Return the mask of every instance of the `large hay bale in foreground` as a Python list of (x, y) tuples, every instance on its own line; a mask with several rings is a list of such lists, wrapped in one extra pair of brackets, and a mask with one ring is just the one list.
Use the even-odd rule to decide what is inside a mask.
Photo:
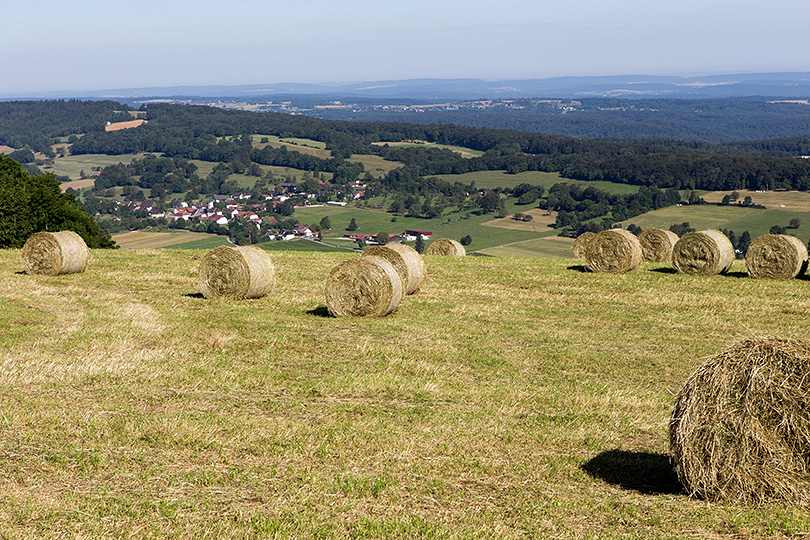
[(388, 260), (374, 256), (362, 256), (344, 262), (334, 267), (327, 278), (324, 291), (327, 308), (330, 314), (336, 317), (346, 316), (369, 317), (382, 317), (394, 312), (398, 307), (404, 295), (405, 286), (398, 272)]
[(451, 239), (439, 238), (431, 243), (426, 252), (427, 255), (454, 256), (466, 256), (466, 249), (458, 242)]
[(678, 395), (670, 426), (670, 450), (677, 475), (688, 493), (708, 500), (747, 503), (778, 501), (794, 504), (810, 504), (810, 403), (808, 399), (810, 386), (810, 343), (791, 340), (758, 338), (746, 340), (709, 359), (691, 375)]
[(794, 236), (784, 235), (767, 234), (756, 238), (750, 245), (745, 257), (748, 275), (753, 278), (788, 279), (797, 277), (806, 270), (808, 259), (808, 252), (803, 242)]
[(596, 272), (620, 273), (633, 270), (638, 267), (642, 259), (642, 252), (637, 236), (623, 229), (610, 229), (596, 234), (589, 242), (585, 251), (586, 264), (589, 270)]
[(657, 262), (671, 262), (673, 249), (679, 238), (677, 234), (671, 231), (651, 228), (643, 231), (637, 236), (642, 249), (642, 256), (644, 261)]
[(715, 230), (703, 230), (705, 231), (687, 233), (677, 241), (673, 249), (672, 256), (673, 265), (681, 273), (697, 275), (709, 275), (724, 274), (730, 269), (735, 257), (734, 248), (730, 241), (722, 232)]
[(27, 274), (40, 274), (53, 275), (85, 272), (88, 263), (90, 251), (81, 236), (72, 231), (61, 231), (59, 232), (40, 232), (33, 235), (27, 240), (22, 249), (22, 262), (24, 270)]
[(201, 292), (206, 298), (217, 297), (224, 297), (236, 299), (250, 299), (263, 297), (271, 292), (275, 284), (275, 269), (270, 255), (265, 251), (259, 248), (250, 246), (236, 247), (220, 246), (208, 252), (201, 260), (198, 272), (198, 282)]
[(405, 287), (405, 294), (410, 295), (418, 291), (425, 279), (426, 275), (426, 269), (424, 261), (418, 252), (409, 246), (399, 243), (390, 243), (382, 246), (374, 246), (366, 250), (362, 256), (376, 256), (388, 260), (394, 267), (400, 275)]
[(593, 232), (587, 231), (579, 235), (574, 241), (572, 247), (572, 251), (574, 258), (581, 259), (585, 259), (585, 252), (589, 243), (597, 234)]

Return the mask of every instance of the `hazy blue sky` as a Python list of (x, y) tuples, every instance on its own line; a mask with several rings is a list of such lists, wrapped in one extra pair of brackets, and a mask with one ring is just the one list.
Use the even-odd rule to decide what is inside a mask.
[(475, 0), (145, 0), (127, 3), (110, 0), (40, 0), (2, 6), (0, 28), (3, 74), (0, 78), (0, 94), (53, 90), (88, 90), (151, 86), (301, 82), (327, 83), (428, 77), (500, 79), (507, 78), (542, 78), (570, 75), (679, 74), (739, 73), (781, 71), (810, 71), (810, 11), (806, 0), (502, 0), (491, 2)]

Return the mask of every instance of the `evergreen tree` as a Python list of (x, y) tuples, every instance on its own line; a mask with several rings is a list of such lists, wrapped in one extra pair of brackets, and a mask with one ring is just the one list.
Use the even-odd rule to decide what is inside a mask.
[(420, 234), (417, 238), (414, 248), (420, 254), (424, 252), (425, 247), (425, 243), (422, 236)]

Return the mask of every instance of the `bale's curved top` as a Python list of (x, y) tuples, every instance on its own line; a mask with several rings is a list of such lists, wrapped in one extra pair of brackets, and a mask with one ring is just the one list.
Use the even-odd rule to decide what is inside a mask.
[(768, 234), (756, 238), (750, 245), (745, 257), (748, 275), (753, 278), (788, 279), (794, 278), (802, 274), (806, 270), (808, 259), (808, 252), (803, 242), (794, 236)]
[(590, 231), (586, 231), (579, 235), (574, 241), (572, 247), (572, 251), (574, 258), (581, 259), (585, 258), (585, 254), (588, 243), (596, 236), (596, 233)]
[(236, 299), (246, 299), (259, 298), (269, 294), (275, 284), (275, 269), (270, 255), (265, 251), (259, 248), (251, 246), (234, 247), (220, 246), (208, 252), (201, 260), (198, 272), (198, 284), (203, 295), (208, 298), (221, 296)]
[(653, 262), (671, 262), (673, 249), (679, 238), (677, 234), (671, 231), (652, 228), (643, 230), (638, 236), (642, 251), (643, 260)]
[(759, 338), (746, 340), (709, 359), (691, 375), (678, 395), (670, 424), (670, 451), (677, 474), (688, 493), (708, 500), (749, 503), (777, 501), (793, 504), (810, 504), (810, 406), (808, 402), (808, 382), (810, 378), (810, 344), (805, 341)]
[(89, 249), (81, 236), (70, 230), (55, 232), (39, 232), (29, 237), (22, 249), (22, 263), (25, 272), (29, 274), (40, 274), (53, 275), (85, 272), (89, 258)]
[(365, 256), (343, 262), (332, 269), (326, 280), (324, 291), (327, 308), (330, 314), (336, 317), (344, 316), (375, 317), (385, 316), (396, 311), (404, 295), (404, 285), (398, 272), (388, 260), (374, 256)]
[(453, 239), (440, 238), (432, 242), (426, 251), (426, 255), (457, 256), (466, 256), (466, 250), (463, 245)]
[(673, 265), (681, 273), (697, 275), (712, 275), (726, 273), (731, 267), (735, 258), (734, 248), (729, 240), (722, 232), (715, 230), (706, 230), (702, 231), (687, 233), (677, 241), (673, 249), (672, 256)]
[(588, 243), (585, 253), (586, 264), (589, 270), (596, 272), (620, 273), (633, 270), (639, 266), (642, 258), (641, 248), (637, 237), (625, 229), (610, 229), (596, 234)]
[(374, 246), (366, 250), (362, 256), (377, 256), (385, 259), (391, 262), (400, 275), (405, 286), (405, 295), (413, 294), (419, 290), (426, 277), (426, 269), (424, 261), (418, 252), (409, 246), (399, 243), (390, 243), (382, 246)]

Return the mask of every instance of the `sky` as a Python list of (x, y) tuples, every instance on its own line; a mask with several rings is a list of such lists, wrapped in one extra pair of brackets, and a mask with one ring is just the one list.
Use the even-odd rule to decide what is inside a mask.
[(334, 83), (430, 78), (527, 79), (567, 76), (624, 75), (695, 75), (773, 72), (810, 72), (810, 11), (805, 0), (504, 0), (493, 2), (477, 0), (140, 0), (131, 3), (106, 0), (39, 0), (0, 7), (1, 94), (70, 90), (81, 91), (167, 86), (265, 84), (285, 82)]

